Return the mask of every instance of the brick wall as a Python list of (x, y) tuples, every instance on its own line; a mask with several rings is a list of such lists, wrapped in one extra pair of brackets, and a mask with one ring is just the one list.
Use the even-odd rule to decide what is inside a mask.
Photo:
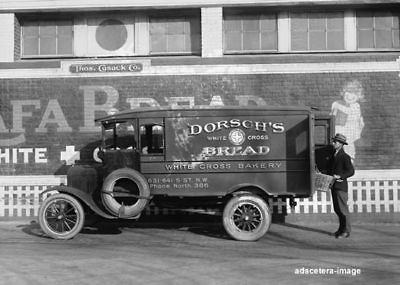
[(81, 158), (91, 158), (92, 149), (98, 145), (99, 133), (93, 124), (93, 118), (106, 114), (105, 109), (113, 107), (122, 110), (145, 105), (166, 105), (176, 103), (186, 104), (193, 102), (197, 105), (207, 105), (213, 100), (221, 98), (225, 105), (235, 104), (302, 105), (314, 106), (324, 111), (330, 111), (333, 102), (341, 100), (341, 90), (348, 82), (357, 80), (363, 88), (364, 98), (358, 102), (365, 125), (362, 129), (361, 136), (355, 143), (355, 164), (357, 169), (400, 169), (400, 163), (396, 158), (400, 152), (399, 138), (400, 100), (398, 93), (400, 82), (397, 72), (363, 73), (344, 73), (230, 75), (164, 76), (80, 78), (16, 79), (0, 79), (0, 175), (22, 175), (37, 174), (44, 175), (65, 174), (66, 166), (61, 154), (67, 151), (66, 146), (74, 146), (74, 151), (79, 150)]

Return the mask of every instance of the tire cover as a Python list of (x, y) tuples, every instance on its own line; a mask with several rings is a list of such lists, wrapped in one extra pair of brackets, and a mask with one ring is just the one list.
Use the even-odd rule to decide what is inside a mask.
[[(123, 168), (114, 171), (109, 174), (105, 179), (103, 184), (102, 189), (101, 197), (104, 205), (108, 211), (112, 214), (121, 218), (131, 218), (140, 214), (147, 205), (150, 194), (150, 189), (148, 184), (146, 180), (143, 175), (136, 171), (132, 169), (128, 168)], [(139, 196), (144, 197), (138, 199), (136, 203), (128, 206), (120, 204), (113, 196), (113, 191), (115, 183), (120, 179), (128, 179), (134, 182), (137, 186), (139, 190)]]

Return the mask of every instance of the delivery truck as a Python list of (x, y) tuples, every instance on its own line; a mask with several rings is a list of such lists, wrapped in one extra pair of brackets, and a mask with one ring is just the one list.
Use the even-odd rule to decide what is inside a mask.
[[(333, 132), (330, 115), (318, 114), (312, 108), (296, 106), (271, 107), (207, 106), (189, 107), (172, 107), (144, 108), (117, 113), (95, 120), (102, 128), (101, 144), (94, 152), (94, 163), (77, 164), (69, 169), (67, 176), (67, 185), (60, 185), (48, 190), (58, 192), (47, 197), (39, 209), (39, 222), (43, 231), (51, 237), (58, 239), (70, 239), (82, 230), (88, 210), (108, 219), (138, 219), (150, 202), (160, 207), (171, 207), (181, 209), (196, 207), (213, 207), (221, 209), (223, 225), (228, 235), (236, 240), (253, 241), (260, 239), (269, 229), (271, 222), (271, 206), (267, 202), (272, 198), (307, 198), (313, 195), (317, 162), (322, 169), (326, 160), (326, 149)], [(323, 153), (322, 158), (316, 159), (317, 152)]]

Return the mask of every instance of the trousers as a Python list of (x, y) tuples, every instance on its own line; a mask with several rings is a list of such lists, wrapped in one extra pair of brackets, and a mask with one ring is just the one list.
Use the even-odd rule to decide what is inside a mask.
[(346, 232), (350, 233), (351, 231), (351, 227), (350, 214), (347, 203), (348, 201), (348, 193), (345, 191), (334, 189), (332, 189), (331, 194), (332, 194), (332, 198), (334, 210), (339, 220), (339, 227), (338, 231), (341, 233)]

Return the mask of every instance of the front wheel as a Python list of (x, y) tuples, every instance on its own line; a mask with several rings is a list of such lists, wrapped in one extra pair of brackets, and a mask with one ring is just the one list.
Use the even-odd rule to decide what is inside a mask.
[(56, 194), (49, 197), (44, 201), (39, 210), (39, 215), (38, 217), (41, 228), (45, 234), (55, 239), (71, 239), (80, 232), (84, 225), (85, 216), (83, 208), (80, 202), (75, 198), (66, 194)]
[(258, 196), (251, 194), (245, 194), (247, 195), (235, 196), (229, 200), (224, 209), (223, 214), (223, 224), (226, 231), (233, 239), (244, 241), (255, 241), (261, 238), (268, 230), (271, 223), (271, 212), (266, 202)]

